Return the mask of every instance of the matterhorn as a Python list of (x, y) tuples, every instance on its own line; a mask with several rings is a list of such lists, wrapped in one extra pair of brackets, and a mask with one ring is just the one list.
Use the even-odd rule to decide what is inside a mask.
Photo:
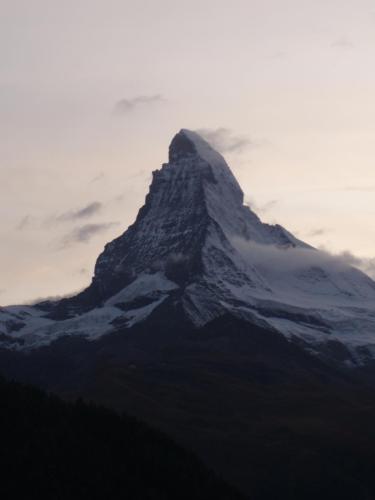
[[(91, 283), (84, 291), (73, 297), (55, 301), (47, 301), (31, 306), (11, 306), (0, 309), (0, 334), (1, 348), (19, 351), (30, 351), (53, 343), (62, 338), (80, 337), (92, 341), (123, 332), (127, 335), (139, 324), (152, 330), (156, 319), (172, 322), (178, 330), (180, 323), (196, 331), (220, 317), (234, 317), (249, 324), (249, 336), (254, 326), (282, 335), (288, 342), (295, 343), (315, 356), (333, 356), (337, 362), (348, 366), (363, 365), (375, 355), (375, 283), (365, 274), (342, 261), (299, 240), (281, 226), (266, 224), (245, 204), (242, 190), (223, 157), (195, 132), (183, 129), (173, 139), (169, 147), (169, 161), (153, 173), (152, 182), (144, 204), (132, 225), (119, 237), (107, 244), (97, 260)], [(336, 345), (335, 349), (327, 350), (327, 345)]]

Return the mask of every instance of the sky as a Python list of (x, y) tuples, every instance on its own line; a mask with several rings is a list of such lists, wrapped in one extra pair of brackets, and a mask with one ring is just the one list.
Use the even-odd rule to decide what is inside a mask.
[(147, 192), (152, 172), (167, 160), (169, 141), (182, 127), (201, 131), (223, 153), (245, 192), (245, 200), (264, 221), (281, 224), (306, 242), (336, 254), (352, 255), (370, 274), (375, 268), (375, 96), (375, 0), (282, 0), (192, 0), (188, 2), (139, 0), (0, 0), (0, 305), (4, 305), (75, 292), (90, 283), (96, 258), (106, 243), (123, 232), (133, 222)]

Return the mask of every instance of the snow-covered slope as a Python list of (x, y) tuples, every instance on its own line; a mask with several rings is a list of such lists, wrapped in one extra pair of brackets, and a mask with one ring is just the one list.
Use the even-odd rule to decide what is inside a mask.
[(181, 130), (172, 140), (169, 150), (169, 162), (154, 172), (150, 190), (134, 224), (118, 238), (106, 245), (96, 264), (92, 283), (85, 291), (72, 298), (25, 308), (0, 309), (0, 339), (5, 347), (21, 349), (48, 343), (63, 335), (84, 335), (95, 339), (120, 327), (131, 328), (135, 323), (152, 319), (152, 314), (161, 304), (178, 303), (186, 317), (196, 328), (227, 312), (280, 331), (288, 337), (302, 339), (309, 348), (319, 352), (327, 342), (338, 341), (349, 348), (348, 362), (364, 362), (375, 350), (375, 283), (363, 273), (297, 239), (281, 226), (264, 224), (243, 202), (243, 193), (223, 157), (193, 131)]

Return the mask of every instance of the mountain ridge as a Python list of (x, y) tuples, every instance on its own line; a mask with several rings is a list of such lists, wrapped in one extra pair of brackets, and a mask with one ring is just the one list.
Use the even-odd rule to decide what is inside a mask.
[(33, 307), (8, 307), (0, 311), (0, 341), (4, 347), (23, 349), (38, 347), (49, 343), (64, 335), (83, 335), (93, 339), (115, 331), (119, 326), (129, 328), (142, 321), (151, 320), (153, 312), (164, 304), (180, 302), (182, 313), (193, 327), (200, 327), (216, 318), (229, 313), (249, 322), (281, 333), (294, 342), (297, 338), (309, 347), (310, 351), (319, 354), (326, 343), (333, 340), (346, 347), (348, 365), (366, 362), (375, 352), (375, 283), (366, 275), (300, 241), (280, 225), (265, 224), (243, 201), (243, 192), (223, 157), (195, 132), (183, 129), (173, 138), (169, 148), (169, 162), (153, 172), (149, 193), (133, 224), (120, 236), (106, 245), (96, 262), (92, 283), (84, 291), (73, 297), (53, 302), (40, 303)]

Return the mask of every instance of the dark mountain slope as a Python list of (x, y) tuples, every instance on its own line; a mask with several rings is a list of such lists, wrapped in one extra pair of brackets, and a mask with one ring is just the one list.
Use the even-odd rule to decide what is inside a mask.
[(308, 354), (297, 345), (287, 342), (283, 336), (229, 316), (220, 318), (200, 329), (194, 329), (180, 321), (178, 311), (168, 318), (161, 312), (153, 317), (153, 325), (139, 324), (130, 331), (125, 329), (95, 342), (89, 342), (83, 339), (63, 339), (49, 346), (29, 354), (0, 352), (0, 364), (9, 376), (16, 376), (59, 392), (67, 398), (84, 397), (139, 417), (165, 431), (186, 447), (194, 451), (211, 467), (256, 500), (281, 499), (331, 499), (361, 499), (375, 498), (375, 487), (370, 469), (375, 457), (375, 398), (372, 391), (348, 372), (339, 370)]
[(33, 388), (6, 382), (0, 378), (0, 395), (2, 407), (0, 414), (0, 490), (1, 498), (41, 499), (122, 499), (129, 498), (133, 500), (202, 499), (241, 499), (240, 495), (207, 470), (196, 458), (176, 445), (164, 435), (135, 420), (125, 416), (120, 417), (108, 410), (79, 402), (72, 404), (65, 403), (54, 396), (49, 396)]

